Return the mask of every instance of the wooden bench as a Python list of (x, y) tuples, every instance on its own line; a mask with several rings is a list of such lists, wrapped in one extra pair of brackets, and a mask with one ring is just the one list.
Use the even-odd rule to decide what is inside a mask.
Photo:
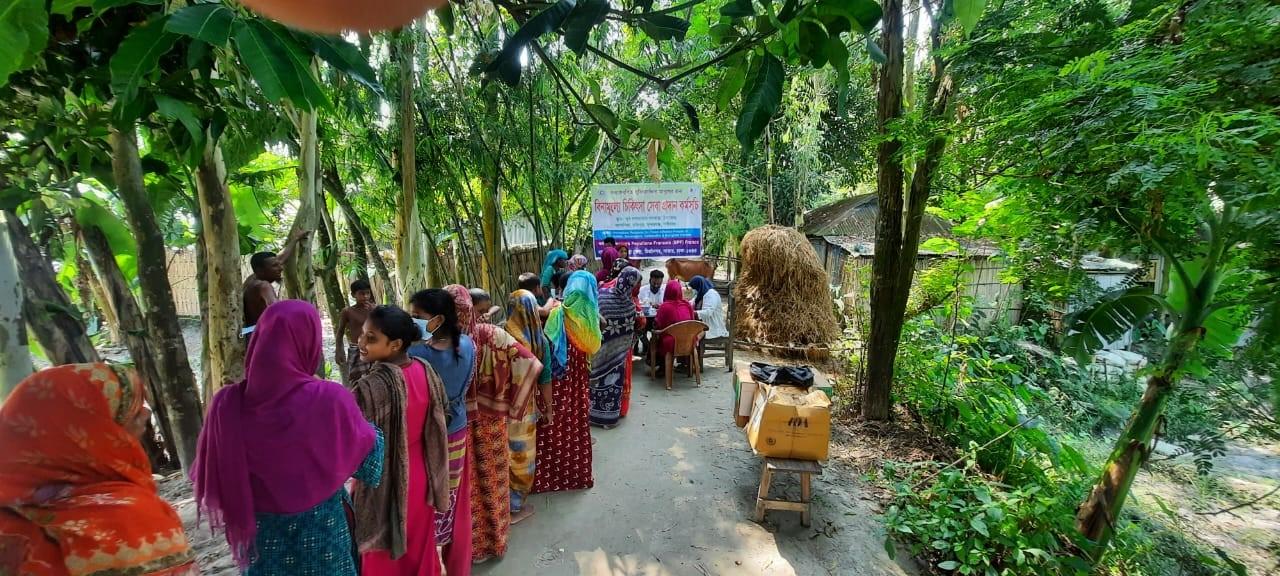
[[(801, 525), (810, 527), (811, 519), (811, 475), (822, 475), (822, 466), (818, 461), (785, 459), (766, 457), (764, 463), (756, 504), (754, 521), (763, 522), (767, 510), (784, 510), (801, 512)], [(796, 501), (769, 499), (769, 492), (774, 472), (787, 472), (799, 474), (801, 489), (801, 501)]]

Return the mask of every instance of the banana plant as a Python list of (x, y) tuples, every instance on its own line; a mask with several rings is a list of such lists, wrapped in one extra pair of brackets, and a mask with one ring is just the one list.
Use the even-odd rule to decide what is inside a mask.
[(1169, 319), (1163, 355), (1147, 376), (1145, 392), (1110, 454), (1098, 481), (1078, 509), (1075, 526), (1088, 541), (1085, 548), (1092, 561), (1097, 562), (1104, 553), (1138, 470), (1145, 464), (1153, 447), (1153, 438), (1161, 424), (1164, 408), (1181, 376), (1198, 363), (1197, 354), (1230, 352), (1250, 320), (1260, 328), (1257, 338), (1275, 339), (1276, 333), (1264, 328), (1276, 324), (1277, 298), (1272, 291), (1255, 289), (1241, 298), (1224, 297), (1219, 291), (1226, 279), (1243, 272), (1230, 252), (1245, 232), (1275, 218), (1274, 213), (1261, 219), (1254, 217), (1257, 207), (1227, 205), (1213, 211), (1201, 226), (1200, 258), (1180, 261), (1166, 243), (1154, 240), (1150, 241), (1172, 269), (1170, 289), (1162, 296), (1145, 287), (1132, 287), (1107, 293), (1092, 306), (1069, 315), (1064, 322), (1066, 329), (1061, 343), (1063, 350), (1082, 360), (1152, 316), (1160, 313)]

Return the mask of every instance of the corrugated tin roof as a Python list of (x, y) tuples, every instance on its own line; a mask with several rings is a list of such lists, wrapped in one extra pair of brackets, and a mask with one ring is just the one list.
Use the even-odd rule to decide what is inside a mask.
[[(874, 241), (878, 206), (875, 194), (862, 194), (841, 199), (807, 212), (804, 217), (804, 233), (809, 236), (837, 236), (854, 238), (870, 242)], [(921, 225), (921, 240), (937, 237), (951, 237), (951, 224), (945, 220), (932, 214), (924, 213)]]
[[(841, 248), (852, 256), (869, 257), (874, 255), (874, 241), (846, 236), (822, 236), (825, 241)], [(999, 249), (989, 243), (978, 241), (969, 241), (963, 240), (958, 242), (968, 257), (990, 257), (999, 253)], [(921, 249), (917, 252), (919, 256), (938, 256), (954, 254)]]

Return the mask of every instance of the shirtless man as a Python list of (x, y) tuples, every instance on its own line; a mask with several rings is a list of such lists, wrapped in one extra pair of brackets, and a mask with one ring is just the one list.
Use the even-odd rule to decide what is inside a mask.
[(267, 251), (257, 253), (252, 256), (250, 262), (253, 272), (245, 281), (242, 287), (245, 328), (253, 327), (267, 307), (279, 299), (274, 284), (282, 279), (283, 268), (284, 264), (298, 244), (310, 234), (310, 230), (301, 230), (292, 234), (286, 242), (279, 254)]
[[(335, 349), (335, 360), (341, 371), (344, 379), (349, 378), (352, 363), (358, 361), (359, 355), (357, 347), (363, 326), (374, 306), (374, 299), (370, 284), (367, 280), (360, 279), (351, 284), (350, 288), (354, 304), (344, 309), (340, 314)], [(345, 350), (343, 345), (344, 337), (348, 341)]]

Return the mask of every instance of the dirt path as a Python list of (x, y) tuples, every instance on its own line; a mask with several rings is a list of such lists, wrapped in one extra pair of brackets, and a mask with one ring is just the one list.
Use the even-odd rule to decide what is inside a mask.
[[(702, 388), (695, 388), (691, 379), (677, 378), (675, 391), (667, 392), (641, 372), (637, 374), (630, 416), (615, 430), (593, 429), (595, 487), (587, 491), (531, 497), (536, 514), (513, 528), (506, 558), (476, 567), (475, 575), (690, 576), (752, 575), (818, 575), (901, 576), (914, 573), (889, 559), (883, 548), (883, 528), (854, 470), (845, 465), (829, 467), (814, 482), (813, 526), (801, 527), (798, 513), (770, 512), (763, 526), (750, 520), (762, 462), (751, 453), (742, 431), (734, 426), (729, 415), (731, 380), (723, 368), (709, 367)], [(195, 508), (187, 482), (176, 474), (161, 483), (161, 493), (180, 511), (205, 576), (231, 576), (236, 573), (223, 538), (195, 526)], [(796, 479), (785, 476), (774, 480), (774, 494), (796, 499), (800, 490)], [(833, 455), (852, 449), (833, 439)]]
[[(630, 416), (615, 430), (593, 429), (595, 488), (584, 492), (533, 496), (534, 516), (513, 527), (506, 558), (477, 567), (476, 574), (497, 576), (535, 573), (541, 575), (784, 575), (857, 574), (866, 576), (907, 574), (883, 550), (883, 530), (869, 503), (863, 500), (855, 477), (830, 471), (815, 480), (812, 527), (801, 527), (798, 513), (770, 512), (763, 526), (751, 521), (761, 465), (730, 418), (731, 380), (723, 368), (710, 369), (700, 389), (678, 376), (676, 390), (668, 393), (642, 373), (637, 373)], [(775, 493), (797, 498), (798, 482), (788, 476), (774, 482)]]

